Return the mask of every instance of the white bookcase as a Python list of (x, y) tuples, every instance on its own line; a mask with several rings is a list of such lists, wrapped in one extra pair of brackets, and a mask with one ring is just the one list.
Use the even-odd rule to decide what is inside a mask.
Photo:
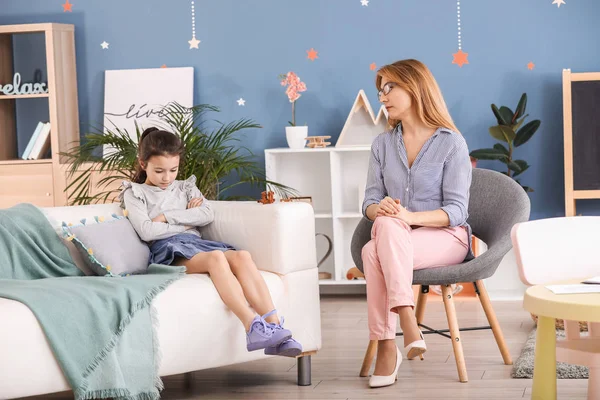
[[(267, 179), (286, 185), (298, 190), (300, 196), (311, 196), (315, 215), (316, 233), (324, 233), (332, 239), (333, 251), (327, 260), (320, 266), (319, 271), (332, 273), (332, 279), (322, 279), (319, 284), (324, 285), (364, 284), (365, 280), (348, 280), (345, 273), (355, 265), (350, 254), (350, 243), (355, 228), (362, 217), (361, 207), (364, 196), (370, 151), (370, 146), (358, 146), (354, 147), (332, 147), (312, 149), (308, 148), (298, 149), (282, 148), (265, 150), (265, 166)], [(326, 254), (328, 246), (326, 239), (318, 235), (317, 240), (317, 256), (319, 260)]]

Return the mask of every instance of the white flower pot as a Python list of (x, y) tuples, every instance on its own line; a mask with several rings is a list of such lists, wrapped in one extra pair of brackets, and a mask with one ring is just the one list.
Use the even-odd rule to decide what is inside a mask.
[(286, 137), (289, 148), (295, 149), (304, 148), (307, 142), (306, 138), (308, 135), (308, 126), (286, 126)]

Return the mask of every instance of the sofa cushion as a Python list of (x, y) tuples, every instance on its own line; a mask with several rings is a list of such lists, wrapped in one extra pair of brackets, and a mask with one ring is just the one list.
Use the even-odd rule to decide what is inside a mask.
[(112, 218), (94, 217), (96, 224), (86, 224), (86, 219), (81, 219), (81, 224), (73, 225), (63, 222), (63, 230), (65, 238), (73, 243), (89, 268), (97, 275), (122, 276), (133, 274), (142, 274), (146, 272), (148, 266), (150, 254), (148, 246), (142, 242), (127, 218), (113, 214)]
[(113, 214), (122, 215), (122, 210), (118, 203), (109, 203), (105, 204), (96, 204), (60, 207), (53, 207), (41, 208), (41, 210), (58, 235), (68, 249), (75, 263), (79, 269), (87, 275), (96, 275), (88, 266), (86, 261), (87, 255), (83, 257), (71, 241), (66, 240), (63, 235), (62, 221), (78, 221), (84, 218), (88, 219), (88, 221), (92, 221), (94, 215), (111, 215)]

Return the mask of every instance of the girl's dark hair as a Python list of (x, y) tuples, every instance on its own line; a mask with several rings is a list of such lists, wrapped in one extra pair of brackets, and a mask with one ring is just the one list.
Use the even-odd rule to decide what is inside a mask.
[(184, 151), (183, 143), (178, 136), (170, 132), (158, 129), (154, 126), (145, 130), (140, 137), (138, 148), (138, 158), (136, 162), (136, 172), (133, 179), (134, 183), (144, 183), (147, 178), (146, 172), (142, 167), (141, 163), (146, 164), (151, 157), (156, 156), (181, 156)]

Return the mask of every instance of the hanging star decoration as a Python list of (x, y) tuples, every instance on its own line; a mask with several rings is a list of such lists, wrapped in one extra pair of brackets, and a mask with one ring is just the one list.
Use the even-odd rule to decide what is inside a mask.
[(527, 65), (527, 66), (529, 70), (533, 70), (535, 66), (536, 65), (532, 62), (529, 62)]
[(108, 49), (109, 47), (109, 43), (108, 43), (105, 41), (104, 41), (100, 44), (103, 50), (104, 49)]
[(192, 39), (188, 41), (190, 47), (188, 48), (193, 49), (199, 49), (199, 47), (198, 47), (201, 41), (196, 39), (194, 36)]
[(202, 42), (196, 38), (195, 25), (195, 10), (194, 1), (191, 1), (191, 5), (192, 23), (192, 39), (188, 41), (189, 45), (189, 49), (199, 49), (198, 45)]
[(245, 106), (245, 100), (242, 98), (241, 98), (237, 100), (238, 105), (241, 106)]
[(67, 1), (63, 4), (62, 3), (63, 11), (64, 12), (72, 12), (72, 8), (73, 4), (68, 2), (70, 1), (69, 0), (65, 0)]
[(377, 67), (375, 63), (371, 63), (370, 66), (370, 70), (372, 71), (376, 69)]
[(318, 58), (318, 52), (312, 48), (309, 50), (307, 50), (307, 58), (313, 61)]
[(460, 7), (460, 0), (457, 0), (457, 11), (458, 45), (458, 52), (453, 53), (453, 59), (452, 64), (458, 64), (461, 69), (464, 64), (469, 64), (467, 57), (468, 57), (468, 53), (462, 52), (462, 39), (461, 30)]
[(461, 67), (465, 64), (469, 64), (467, 57), (468, 57), (468, 53), (466, 53), (461, 50), (457, 51), (459, 52), (453, 53), (453, 59), (452, 64), (458, 64), (460, 68)]
[(552, 4), (556, 4), (558, 9), (559, 8), (561, 7), (559, 6), (566, 4), (564, 0), (553, 0)]
[(361, 5), (364, 6), (368, 6), (369, 2), (369, 0), (361, 0)]

